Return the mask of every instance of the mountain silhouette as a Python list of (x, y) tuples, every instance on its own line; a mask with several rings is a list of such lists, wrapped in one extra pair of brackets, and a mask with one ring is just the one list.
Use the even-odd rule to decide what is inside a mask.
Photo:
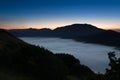
[(20, 37), (24, 36), (22, 37), (37, 37), (35, 36), (44, 37), (56, 37), (71, 38), (77, 38), (79, 36), (85, 36), (99, 33), (99, 32), (103, 31), (103, 30), (89, 24), (72, 24), (74, 25), (62, 26), (64, 27), (59, 27), (53, 30), (45, 28), (41, 29), (35, 29), (31, 28), (27, 29), (20, 29), (12, 30), (8, 31), (15, 35)]
[(59, 27), (53, 30), (49, 29), (33, 29), (29, 28), (31, 29), (24, 29), (12, 30), (8, 31), (10, 32), (16, 36), (23, 37), (53, 37), (64, 38), (73, 39), (77, 41), (87, 42), (92, 43), (102, 44), (112, 46), (120, 46), (120, 33), (110, 30), (106, 30), (98, 28), (97, 27), (90, 24), (71, 24), (73, 25), (62, 26), (64, 27)]
[(85, 36), (81, 38), (82, 37), (80, 37), (75, 40), (82, 41), (83, 41), (91, 43), (97, 43), (105, 45), (112, 46), (120, 47), (120, 33), (110, 30), (108, 30), (101, 32), (102, 33), (92, 35), (90, 36)]
[(58, 35), (56, 36), (59, 36), (65, 38), (74, 38), (72, 39), (77, 38), (80, 36), (83, 37), (81, 36), (86, 36), (90, 35), (88, 36), (92, 35), (97, 34), (103, 31), (103, 30), (89, 24), (72, 24), (74, 25), (70, 25), (62, 27), (57, 28), (52, 31)]
[(45, 28), (41, 29), (36, 29), (30, 28), (28, 29), (19, 29), (9, 30), (9, 32), (16, 36), (21, 37), (49, 37), (51, 35), (52, 31), (53, 30)]

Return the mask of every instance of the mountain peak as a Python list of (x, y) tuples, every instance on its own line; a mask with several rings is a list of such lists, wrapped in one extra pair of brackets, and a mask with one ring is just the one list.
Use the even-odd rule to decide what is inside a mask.
[(92, 33), (98, 33), (105, 30), (101, 29), (100, 29), (95, 26), (94, 26), (90, 24), (71, 24), (73, 25), (62, 26), (64, 27), (59, 27), (55, 29), (54, 30), (54, 31), (58, 31), (67, 32), (79, 34), (79, 33), (92, 34), (90, 33), (94, 34)]
[(85, 24), (74, 23), (76, 24), (72, 24), (72, 26), (81, 26), (79, 25), (84, 26), (93, 26), (91, 24), (83, 23)]
[(59, 27), (54, 30), (59, 29), (63, 29), (61, 28), (66, 29), (64, 28), (72, 29), (83, 30), (86, 29), (86, 30), (90, 29), (88, 30), (93, 29), (100, 29), (98, 28), (97, 27), (90, 24), (85, 24), (87, 23), (83, 24), (73, 24), (60, 27)]

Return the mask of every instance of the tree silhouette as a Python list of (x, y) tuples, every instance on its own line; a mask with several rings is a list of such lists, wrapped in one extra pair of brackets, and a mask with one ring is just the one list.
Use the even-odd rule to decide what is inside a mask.
[(108, 55), (108, 57), (110, 61), (110, 64), (109, 62), (110, 69), (107, 68), (106, 71), (106, 75), (105, 75), (108, 80), (120, 80), (120, 58), (117, 58), (115, 54), (115, 52), (109, 52)]

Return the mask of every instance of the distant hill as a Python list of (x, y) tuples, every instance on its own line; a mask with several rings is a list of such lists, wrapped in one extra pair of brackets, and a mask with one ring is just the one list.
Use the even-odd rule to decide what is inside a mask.
[(19, 29), (9, 30), (9, 32), (16, 36), (21, 37), (50, 37), (48, 36), (52, 35), (52, 30), (46, 28), (40, 29), (36, 29), (30, 28), (28, 29)]
[(82, 41), (83, 41), (91, 43), (96, 43), (105, 45), (112, 46), (120, 47), (120, 33), (110, 30), (108, 30), (101, 32), (102, 33), (91, 35), (92, 36), (87, 36), (80, 38), (82, 37), (80, 37), (75, 40)]
[(89, 79), (94, 79), (95, 77), (95, 75), (93, 71), (86, 66), (85, 65), (81, 65), (79, 60), (74, 57), (74, 56), (67, 54), (55, 54), (46, 49), (42, 47), (32, 45), (28, 44), (17, 38), (8, 32), (4, 30), (0, 29), (0, 80), (69, 80), (76, 79), (74, 80), (80, 79), (84, 80)]
[(77, 41), (80, 41), (92, 43), (102, 44), (112, 46), (120, 46), (120, 33), (110, 30), (105, 30), (98, 28), (95, 26), (88, 24), (71, 24), (73, 25), (62, 26), (64, 27), (59, 27), (53, 30), (47, 29), (30, 29), (12, 30), (8, 31), (10, 32), (16, 36), (23, 37), (53, 37), (66, 38), (73, 39)]
[(10, 32), (16, 36), (21, 37), (38, 37), (36, 36), (41, 37), (58, 37), (71, 38), (75, 38), (79, 36), (83, 36), (96, 34), (103, 31), (103, 30), (91, 25), (87, 24), (72, 24), (74, 25), (62, 26), (64, 27), (59, 27), (53, 30), (45, 28), (41, 29), (35, 29), (31, 28), (27, 29), (19, 29), (9, 30), (9, 32)]

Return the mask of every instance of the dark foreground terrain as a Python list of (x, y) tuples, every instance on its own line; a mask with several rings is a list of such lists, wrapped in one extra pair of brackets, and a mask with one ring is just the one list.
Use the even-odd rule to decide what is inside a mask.
[(110, 52), (109, 54), (110, 64), (109, 64), (111, 68), (110, 69), (106, 69), (106, 73), (104, 74), (97, 74), (95, 73), (90, 69), (86, 66), (81, 64), (80, 61), (73, 56), (68, 54), (55, 54), (46, 49), (42, 47), (31, 45), (26, 43), (12, 35), (6, 31), (1, 29), (0, 30), (0, 80), (119, 80), (120, 78), (119, 73), (120, 75), (120, 59), (117, 59), (115, 56), (114, 52)]

